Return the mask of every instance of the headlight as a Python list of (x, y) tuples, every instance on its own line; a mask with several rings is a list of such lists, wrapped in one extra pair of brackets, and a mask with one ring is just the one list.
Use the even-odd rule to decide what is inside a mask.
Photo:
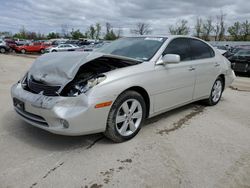
[(79, 81), (74, 83), (75, 84), (71, 86), (68, 91), (67, 96), (77, 96), (83, 93), (85, 93), (92, 88), (106, 79), (106, 76), (104, 75), (100, 75), (94, 78), (89, 79), (87, 82), (83, 82)]

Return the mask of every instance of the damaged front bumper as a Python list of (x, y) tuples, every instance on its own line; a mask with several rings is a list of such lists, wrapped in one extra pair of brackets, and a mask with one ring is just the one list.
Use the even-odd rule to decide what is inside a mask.
[(11, 94), (13, 101), (15, 110), (23, 120), (35, 126), (53, 133), (64, 135), (81, 135), (102, 132), (104, 132), (106, 128), (106, 123), (110, 107), (96, 109), (95, 106), (98, 103), (107, 100), (111, 100), (105, 97), (97, 99), (89, 97), (84, 94), (82, 94), (76, 97), (67, 97), (55, 96), (51, 97), (40, 94), (35, 94), (30, 92), (23, 89), (20, 83), (14, 84), (11, 89)]

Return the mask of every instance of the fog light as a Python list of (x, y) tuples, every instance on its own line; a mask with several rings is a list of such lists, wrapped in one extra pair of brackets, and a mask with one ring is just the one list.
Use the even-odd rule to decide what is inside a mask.
[(63, 125), (63, 128), (69, 128), (69, 124), (66, 120), (62, 119), (60, 119), (60, 124)]

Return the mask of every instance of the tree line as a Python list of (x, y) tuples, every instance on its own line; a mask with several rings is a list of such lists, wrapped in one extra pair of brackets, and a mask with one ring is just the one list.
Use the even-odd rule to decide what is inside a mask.
[[(187, 20), (183, 19), (178, 21), (175, 25), (170, 25), (168, 29), (169, 33), (175, 35), (191, 35), (192, 31), (192, 35), (207, 41), (211, 40), (220, 41), (226, 40), (243, 41), (250, 41), (250, 24), (247, 20), (243, 22), (236, 21), (233, 25), (227, 26), (225, 22), (226, 15), (221, 12), (221, 14), (214, 17), (210, 17), (204, 18), (197, 17), (194, 27), (190, 27)], [(90, 25), (84, 33), (77, 29), (72, 28), (70, 32), (67, 25), (61, 25), (61, 32), (51, 32), (46, 35), (41, 33), (31, 32), (22, 27), (19, 32), (12, 35), (10, 32), (0, 32), (0, 37), (1, 35), (10, 36), (15, 38), (26, 39), (33, 39), (37, 40), (48, 39), (61, 38), (59, 37), (74, 39), (84, 38), (93, 39), (115, 40), (121, 37), (124, 31), (120, 28), (114, 28), (110, 23), (106, 23), (103, 29), (100, 23), (93, 24), (95, 25)], [(140, 35), (144, 35), (151, 34), (153, 31), (150, 24), (144, 22), (140, 22), (135, 24), (134, 28), (130, 30), (130, 34)]]
[[(225, 22), (226, 15), (223, 13), (222, 12), (221, 14), (214, 17), (216, 18), (210, 17), (203, 19), (199, 17), (196, 20), (196, 21), (195, 25), (193, 29), (194, 33), (193, 34), (194, 36), (202, 39), (208, 41), (212, 40), (219, 41), (227, 40), (240, 41), (250, 41), (250, 24), (248, 20), (241, 22), (237, 21), (232, 25), (227, 27), (226, 23)], [(175, 35), (186, 35), (190, 34), (191, 30), (187, 20), (184, 19), (177, 22), (176, 25), (171, 25), (169, 28), (169, 33)]]
[(61, 32), (51, 32), (46, 35), (39, 32), (34, 32), (28, 31), (23, 25), (19, 32), (13, 34), (10, 32), (0, 32), (0, 36), (4, 36), (16, 38), (20, 39), (37, 40), (53, 39), (60, 38), (78, 39), (83, 38), (90, 39), (94, 39), (98, 40), (99, 39), (110, 40), (114, 40), (120, 38), (122, 34), (122, 29), (118, 28), (114, 29), (112, 25), (110, 23), (106, 23), (105, 26), (105, 31), (106, 32), (102, 33), (102, 27), (100, 23), (96, 23), (95, 25), (90, 25), (86, 31), (85, 32), (85, 33), (81, 32), (80, 29), (76, 29), (76, 31), (73, 27), (70, 32), (67, 25), (65, 24), (61, 25)]

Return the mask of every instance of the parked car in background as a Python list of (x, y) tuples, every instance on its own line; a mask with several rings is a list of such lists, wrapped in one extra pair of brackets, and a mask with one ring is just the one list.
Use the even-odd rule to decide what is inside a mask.
[(14, 39), (18, 46), (19, 45), (23, 45), (31, 43), (31, 41), (29, 40), (22, 39), (18, 39), (14, 38)]
[(136, 37), (122, 38), (96, 51), (83, 53), (79, 52), (65, 53), (54, 53), (43, 55), (35, 61), (25, 76), (18, 82), (12, 86), (11, 93), (13, 100), (14, 108), (21, 118), (32, 125), (51, 132), (64, 135), (81, 135), (102, 132), (109, 138), (116, 142), (122, 142), (132, 138), (139, 132), (145, 119), (198, 100), (204, 100), (209, 105), (216, 105), (220, 100), (224, 89), (231, 84), (235, 76), (229, 61), (207, 43), (197, 38), (180, 36), (142, 36)]
[(76, 51), (83, 51), (88, 52), (96, 50), (110, 43), (111, 42), (99, 42), (99, 43), (87, 45), (80, 46), (80, 48)]
[(5, 53), (10, 51), (10, 48), (3, 39), (0, 39), (0, 53)]
[(42, 43), (31, 43), (29, 44), (22, 45), (20, 46), (16, 46), (15, 49), (16, 52), (20, 52), (24, 54), (24, 53), (31, 52), (37, 52), (44, 53), (46, 48), (50, 47), (49, 46), (49, 45)]
[(10, 51), (14, 51), (16, 46), (17, 46), (17, 44), (14, 40), (10, 39), (5, 39), (6, 44), (10, 47)]
[(236, 72), (246, 73), (250, 75), (250, 49), (242, 49), (240, 50), (232, 56), (228, 58), (231, 61), (232, 69)]
[(65, 44), (69, 44), (78, 45), (79, 41), (80, 40), (69, 40), (65, 42)]
[(230, 58), (231, 57), (239, 51), (243, 49), (249, 49), (250, 51), (250, 45), (239, 45), (237, 46), (232, 47), (223, 55), (227, 58)]
[(51, 52), (55, 52), (70, 51), (74, 51), (80, 48), (79, 47), (79, 46), (71, 44), (61, 44), (55, 47), (51, 46), (53, 47), (46, 48), (45, 52), (49, 53)]

